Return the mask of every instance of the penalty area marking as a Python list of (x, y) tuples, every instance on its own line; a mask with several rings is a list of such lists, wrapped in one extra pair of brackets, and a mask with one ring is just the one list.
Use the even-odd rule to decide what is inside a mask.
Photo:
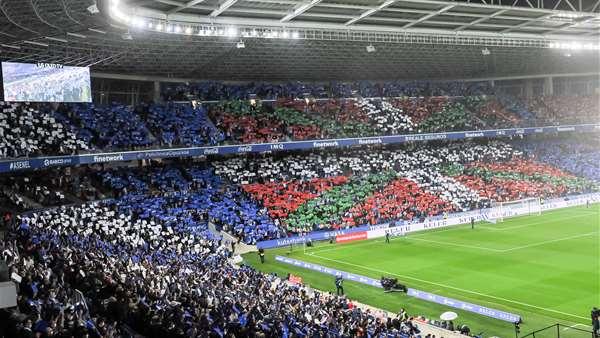
[[(499, 297), (451, 286), (444, 284), (421, 279), (405, 275), (403, 275), (386, 271), (367, 267), (361, 265), (339, 260), (328, 258), (313, 254), (308, 254), (308, 255), (337, 263), (360, 268), (365, 270), (392, 275), (399, 277), (433, 285), (462, 292), (476, 295), (498, 300), (523, 306), (545, 311), (582, 319), (589, 319), (585, 317), (560, 311), (542, 307), (517, 301)], [(503, 306), (501, 304), (491, 302), (490, 303)]]
[[(502, 231), (511, 230), (529, 227), (530, 226), (548, 223), (550, 221), (538, 221), (540, 222), (535, 222), (518, 225), (514, 226), (506, 227), (497, 227), (481, 225), (476, 226), (479, 228), (483, 228), (487, 230), (498, 231)], [(584, 215), (572, 216), (567, 216), (559, 218), (556, 218), (552, 219), (552, 222), (561, 220), (572, 219), (577, 218), (588, 217), (591, 215), (589, 214), (582, 214)]]
[[(400, 238), (403, 240), (410, 240), (426, 242), (447, 246), (452, 246), (465, 248), (479, 250), (483, 250), (498, 253), (505, 253), (544, 245), (562, 241), (585, 237), (600, 233), (598, 232), (591, 232), (588, 233), (548, 240), (515, 247), (504, 249), (489, 248), (487, 247), (464, 244), (442, 241), (431, 240), (415, 236), (405, 236)], [(324, 252), (340, 250), (342, 248), (350, 248), (358, 246), (369, 245), (383, 243), (384, 241), (373, 240), (375, 241), (369, 241), (346, 246), (334, 246), (319, 250), (307, 251), (306, 254), (312, 254)], [(390, 240), (395, 240), (399, 238), (393, 238)]]

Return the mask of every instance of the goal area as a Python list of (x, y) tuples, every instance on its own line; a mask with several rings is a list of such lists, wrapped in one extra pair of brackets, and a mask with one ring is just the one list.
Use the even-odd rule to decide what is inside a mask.
[(501, 202), (492, 201), (491, 208), (491, 218), (501, 222), (506, 218), (529, 215), (541, 215), (542, 209), (542, 200), (538, 197), (531, 197), (533, 198), (528, 198), (511, 201)]

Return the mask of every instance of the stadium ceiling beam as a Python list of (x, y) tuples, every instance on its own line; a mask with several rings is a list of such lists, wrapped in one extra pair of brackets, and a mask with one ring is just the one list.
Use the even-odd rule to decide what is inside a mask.
[(218, 6), (219, 7), (209, 14), (210, 17), (216, 17), (231, 7), (236, 3), (239, 1), (237, 0), (226, 0), (225, 2)]
[(182, 6), (182, 3), (176, 1), (170, 0), (153, 0), (159, 3), (175, 6)]
[(459, 31), (463, 30), (468, 27), (479, 24), (480, 23), (489, 19), (493, 18), (506, 12), (508, 10), (503, 9), (495, 12), (487, 16), (483, 17), (482, 17), (471, 22), (460, 26), (454, 29), (455, 31)]
[(403, 29), (412, 27), (413, 26), (417, 24), (425, 21), (438, 15), (442, 14), (456, 6), (454, 5), (448, 5), (436, 11), (422, 17), (418, 19), (414, 22), (407, 24), (401, 28), (403, 28)]
[(297, 7), (292, 10), (292, 12), (286, 15), (281, 19), (280, 18), (280, 22), (287, 22), (304, 13), (322, 1), (323, 0), (312, 0), (309, 2), (304, 3)]
[(558, 28), (555, 28), (550, 30), (543, 34), (549, 34), (565, 30), (570, 28), (575, 27), (580, 24), (586, 23), (596, 18), (587, 18), (582, 20), (581, 20), (571, 23), (566, 24)]
[(205, 1), (206, 0), (191, 0), (186, 3), (168, 11), (167, 14), (167, 15), (176, 13), (180, 11), (194, 6)]
[(362, 13), (357, 17), (354, 18), (350, 20), (345, 23), (346, 26), (351, 25), (377, 12), (382, 10), (396, 2), (398, 0), (388, 0), (376, 7), (374, 7)]
[(522, 23), (514, 26), (510, 28), (500, 31), (500, 33), (507, 33), (519, 28), (527, 26), (535, 22), (544, 20), (549, 18), (555, 15), (556, 14), (547, 14), (540, 17), (534, 18), (529, 19), (529, 20)]

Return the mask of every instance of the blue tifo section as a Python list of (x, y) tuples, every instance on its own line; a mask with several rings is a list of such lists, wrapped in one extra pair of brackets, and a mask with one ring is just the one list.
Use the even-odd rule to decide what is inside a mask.
[[(437, 295), (416, 289), (408, 288), (407, 295), (427, 301), (443, 305), (448, 307), (462, 310), (478, 314), (507, 322), (514, 323), (520, 321), (520, 316), (518, 315), (465, 302), (458, 300)], [(302, 261), (291, 258), (280, 256), (275, 256), (276, 261), (319, 272), (335, 276), (342, 276), (344, 279), (376, 287), (382, 288), (380, 281), (368, 277), (326, 267), (316, 264)]]
[(342, 147), (358, 145), (393, 144), (418, 141), (439, 140), (452, 140), (497, 137), (504, 137), (534, 134), (569, 132), (595, 132), (600, 131), (600, 124), (581, 124), (574, 125), (522, 128), (516, 128), (443, 133), (413, 134), (358, 138), (346, 138), (308, 141), (296, 141), (273, 143), (247, 144), (230, 146), (216, 146), (160, 149), (139, 151), (113, 152), (70, 156), (59, 156), (16, 159), (0, 161), (0, 172), (4, 172), (60, 166), (73, 166), (81, 164), (90, 164), (176, 157), (187, 157), (250, 153), (258, 153), (272, 151), (304, 150)]

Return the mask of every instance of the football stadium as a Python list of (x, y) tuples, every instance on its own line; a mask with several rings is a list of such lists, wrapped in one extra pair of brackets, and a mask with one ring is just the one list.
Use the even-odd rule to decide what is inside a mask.
[(600, 338), (600, 0), (0, 0), (0, 338)]

